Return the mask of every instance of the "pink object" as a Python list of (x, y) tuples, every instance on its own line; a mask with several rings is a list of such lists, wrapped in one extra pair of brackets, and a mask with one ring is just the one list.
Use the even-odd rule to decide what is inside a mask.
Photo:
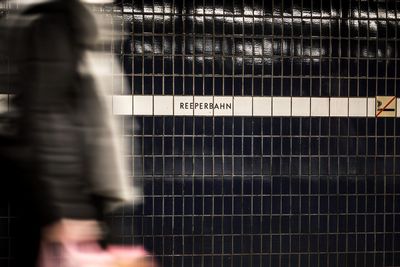
[[(145, 266), (153, 267), (157, 265), (149, 258), (150, 256), (143, 247), (137, 246), (122, 246), (114, 245), (104, 250), (96, 243), (90, 242), (92, 243), (73, 244), (73, 243), (59, 245), (49, 244), (42, 244), (38, 267), (115, 267), (122, 263), (128, 266), (136, 267), (135, 266), (137, 262), (139, 266)], [(147, 262), (147, 264), (143, 265), (143, 262)]]
[(157, 265), (153, 258), (151, 256), (143, 247), (139, 246), (119, 246), (116, 245), (107, 247), (107, 251), (114, 257), (115, 261), (115, 267), (119, 266), (126, 267), (124, 266), (135, 267), (156, 267)]

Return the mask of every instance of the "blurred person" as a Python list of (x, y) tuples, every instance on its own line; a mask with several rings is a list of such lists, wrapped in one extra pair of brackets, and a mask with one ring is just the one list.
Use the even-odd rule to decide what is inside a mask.
[(101, 240), (103, 236), (100, 222), (103, 218), (105, 212), (112, 210), (115, 206), (132, 200), (139, 193), (131, 191), (132, 187), (126, 177), (112, 119), (106, 104), (106, 94), (102, 89), (92, 67), (96, 65), (95, 57), (89, 53), (94, 49), (98, 35), (98, 29), (94, 16), (79, 0), (20, 1), (20, 8), (5, 20), (3, 27), (5, 38), (2, 44), (3, 51), (9, 59), (10, 83), (13, 94), (10, 110), (4, 117), (0, 142), (0, 158), (3, 165), (8, 167), (4, 174), (3, 187), (15, 206), (17, 223), (15, 229), (16, 238), (14, 255), (16, 260), (13, 266), (36, 266), (41, 242), (87, 242)]

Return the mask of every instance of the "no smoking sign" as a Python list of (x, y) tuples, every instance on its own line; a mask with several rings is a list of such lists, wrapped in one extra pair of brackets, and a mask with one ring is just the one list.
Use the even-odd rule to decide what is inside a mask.
[(396, 117), (396, 96), (376, 96), (376, 117)]

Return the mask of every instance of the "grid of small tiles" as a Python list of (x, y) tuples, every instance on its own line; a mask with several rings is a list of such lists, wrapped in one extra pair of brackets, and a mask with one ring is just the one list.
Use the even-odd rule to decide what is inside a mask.
[[(137, 178), (144, 178), (144, 204), (134, 213), (126, 212), (112, 219), (122, 242), (142, 242), (157, 255), (162, 266), (400, 266), (400, 167), (398, 163), (400, 126), (396, 118), (350, 117), (346, 114), (338, 117), (236, 116), (149, 116), (122, 117), (124, 136), (132, 149), (130, 154)], [(121, 56), (132, 91), (115, 88), (114, 93), (124, 95), (209, 96), (315, 97), (374, 98), (378, 95), (396, 96), (398, 83), (398, 3), (391, 1), (197, 1), (143, 1), (125, 2), (113, 7), (112, 13), (123, 20), (124, 24), (116, 24), (116, 31), (127, 30), (126, 40), (112, 51)]]

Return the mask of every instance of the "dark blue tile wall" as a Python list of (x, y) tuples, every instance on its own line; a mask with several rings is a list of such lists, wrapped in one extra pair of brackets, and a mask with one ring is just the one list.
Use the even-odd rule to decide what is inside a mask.
[[(125, 134), (133, 138), (138, 151), (132, 154), (137, 174), (144, 182), (144, 204), (132, 215), (113, 219), (121, 226), (120, 239), (141, 241), (158, 255), (163, 266), (394, 266), (400, 264), (399, 165), (398, 160), (400, 123), (394, 118), (303, 118), (187, 117), (123, 117)], [(163, 1), (123, 2), (114, 7), (114, 11), (122, 15), (129, 34), (122, 51), (115, 51), (124, 55), (125, 70), (132, 81), (132, 92), (138, 94), (287, 96), (354, 96), (397, 95), (398, 73), (397, 30), (398, 3), (391, 1), (216, 1)]]
[[(131, 240), (135, 227), (136, 238), (157, 254), (163, 266), (394, 266), (400, 265), (400, 204), (400, 169), (398, 161), (400, 124), (396, 118), (373, 118), (263, 117), (145, 117), (123, 117), (125, 134), (133, 138), (138, 151), (132, 154), (137, 174), (144, 182), (144, 203), (131, 217), (123, 216), (116, 221), (123, 228), (119, 238)], [(125, 70), (132, 83), (132, 93), (139, 94), (208, 95), (373, 97), (377, 95), (397, 95), (398, 76), (397, 25), (398, 3), (391, 1), (165, 1), (121, 2), (113, 11), (122, 14), (129, 33), (123, 50), (114, 52), (128, 54), (124, 59)]]

